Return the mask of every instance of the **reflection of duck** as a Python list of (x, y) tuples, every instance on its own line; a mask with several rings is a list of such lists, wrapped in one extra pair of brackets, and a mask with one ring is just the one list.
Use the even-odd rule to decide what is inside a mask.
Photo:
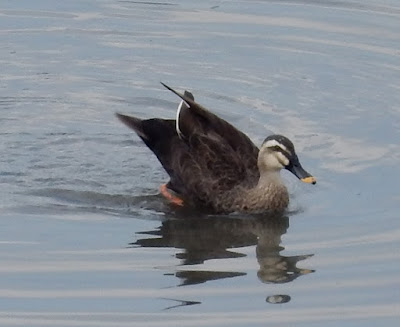
[[(288, 218), (280, 216), (262, 217), (246, 217), (242, 218), (226, 216), (205, 216), (197, 217), (185, 216), (184, 218), (164, 220), (158, 230), (142, 232), (138, 233), (152, 235), (152, 237), (139, 239), (136, 242), (129, 244), (133, 247), (137, 246), (146, 247), (171, 247), (185, 250), (175, 255), (182, 260), (182, 265), (189, 265), (202, 264), (205, 260), (215, 259), (238, 258), (246, 255), (232, 249), (256, 245), (256, 254), (260, 267), (258, 276), (262, 282), (277, 283), (289, 282), (302, 275), (313, 271), (304, 269), (298, 269), (295, 263), (308, 257), (307, 255), (289, 257), (281, 256), (279, 252), (284, 249), (280, 244), (282, 235), (286, 233), (288, 226)], [(213, 280), (241, 276), (247, 273), (239, 271), (221, 271), (189, 270), (179, 269), (175, 274), (181, 281), (181, 285), (197, 284)]]
[(265, 242), (266, 239), (260, 237), (256, 250), (257, 258), (260, 268), (257, 274), (260, 280), (265, 283), (285, 283), (293, 281), (300, 276), (314, 272), (314, 270), (306, 269), (301, 269), (296, 266), (298, 262), (307, 259), (313, 255), (285, 256), (281, 256), (280, 251), (284, 249), (276, 247), (276, 244), (271, 244), (271, 242)]
[(251, 212), (282, 211), (287, 207), (289, 199), (287, 190), (280, 176), (280, 170), (284, 168), (290, 171), (304, 182), (315, 184), (316, 180), (301, 167), (292, 142), (282, 135), (272, 135), (266, 138), (259, 150), (247, 136), (225, 121), (195, 102), (192, 94), (186, 91), (182, 95), (164, 84), (163, 85), (183, 99), (177, 111), (177, 120), (152, 119), (144, 120), (133, 117), (117, 114), (118, 118), (135, 131), (138, 135), (155, 154), (167, 172), (170, 176), (170, 181), (161, 187), (161, 192), (170, 200), (179, 205), (186, 203), (206, 208), (216, 213), (241, 212)]

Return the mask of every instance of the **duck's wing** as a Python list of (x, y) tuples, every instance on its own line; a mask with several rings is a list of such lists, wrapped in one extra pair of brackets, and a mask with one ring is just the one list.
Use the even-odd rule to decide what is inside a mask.
[(194, 101), (192, 94), (186, 91), (184, 94), (180, 93), (163, 83), (160, 83), (166, 88), (181, 98), (182, 100), (177, 112), (176, 129), (179, 136), (183, 139), (189, 139), (193, 134), (206, 135), (210, 138), (214, 138), (225, 141), (231, 148), (238, 158), (242, 158), (248, 164), (247, 169), (257, 170), (257, 158), (259, 150), (249, 138), (249, 137), (221, 118), (212, 113), (204, 107)]
[(253, 165), (251, 157), (243, 158), (237, 155), (232, 149), (228, 142), (214, 134), (213, 137), (201, 134), (193, 134), (188, 141), (189, 149), (187, 152), (182, 152), (177, 156), (173, 158), (172, 164), (180, 179), (184, 184), (184, 196), (192, 202), (198, 204), (211, 208), (217, 212), (229, 211), (237, 196), (241, 196), (244, 194), (235, 193), (236, 187), (250, 188), (255, 186), (259, 177), (258, 169), (253, 169), (249, 170), (248, 167)]

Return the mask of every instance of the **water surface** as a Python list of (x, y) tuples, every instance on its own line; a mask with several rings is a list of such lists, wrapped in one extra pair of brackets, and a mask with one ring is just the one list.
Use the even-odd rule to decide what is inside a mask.
[[(2, 71), (0, 78), (0, 260), (0, 324), (8, 326), (285, 326), (397, 326), (400, 314), (400, 268), (399, 261), (400, 229), (398, 224), (400, 144), (400, 7), (396, 1), (188, 1), (40, 1), (3, 2), (0, 6), (0, 60)], [(292, 198), (287, 216), (267, 220), (254, 217), (210, 217), (169, 207), (158, 194), (158, 186), (168, 178), (158, 162), (140, 140), (114, 117), (114, 111), (145, 117), (174, 117), (178, 99), (160, 86), (159, 81), (194, 92), (197, 100), (244, 131), (258, 144), (270, 133), (283, 133), (293, 140), (304, 167), (319, 179), (314, 188), (283, 172)]]

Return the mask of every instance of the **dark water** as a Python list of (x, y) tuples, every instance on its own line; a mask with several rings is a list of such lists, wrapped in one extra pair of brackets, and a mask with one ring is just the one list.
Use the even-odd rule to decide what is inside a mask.
[[(398, 326), (400, 315), (400, 227), (399, 223), (400, 107), (400, 7), (397, 1), (154, 1), (40, 1), (3, 1), (0, 5), (0, 262), (0, 325), (10, 326)], [(293, 140), (304, 167), (319, 179), (316, 187), (299, 183), (293, 176), (283, 174), (291, 194), (290, 212), (285, 218), (264, 220), (254, 217), (206, 217), (174, 210), (158, 195), (158, 186), (167, 179), (158, 162), (134, 134), (115, 120), (114, 111), (145, 117), (174, 117), (178, 99), (160, 86), (160, 80), (174, 87), (193, 91), (197, 100), (247, 133), (258, 144), (271, 132), (285, 134)]]

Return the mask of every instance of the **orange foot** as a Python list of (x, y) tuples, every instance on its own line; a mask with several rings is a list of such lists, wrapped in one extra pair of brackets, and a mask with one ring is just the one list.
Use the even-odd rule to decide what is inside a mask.
[(161, 194), (167, 199), (174, 204), (179, 206), (183, 206), (184, 204), (183, 200), (180, 198), (174, 195), (168, 190), (167, 185), (168, 184), (162, 184), (160, 187)]

